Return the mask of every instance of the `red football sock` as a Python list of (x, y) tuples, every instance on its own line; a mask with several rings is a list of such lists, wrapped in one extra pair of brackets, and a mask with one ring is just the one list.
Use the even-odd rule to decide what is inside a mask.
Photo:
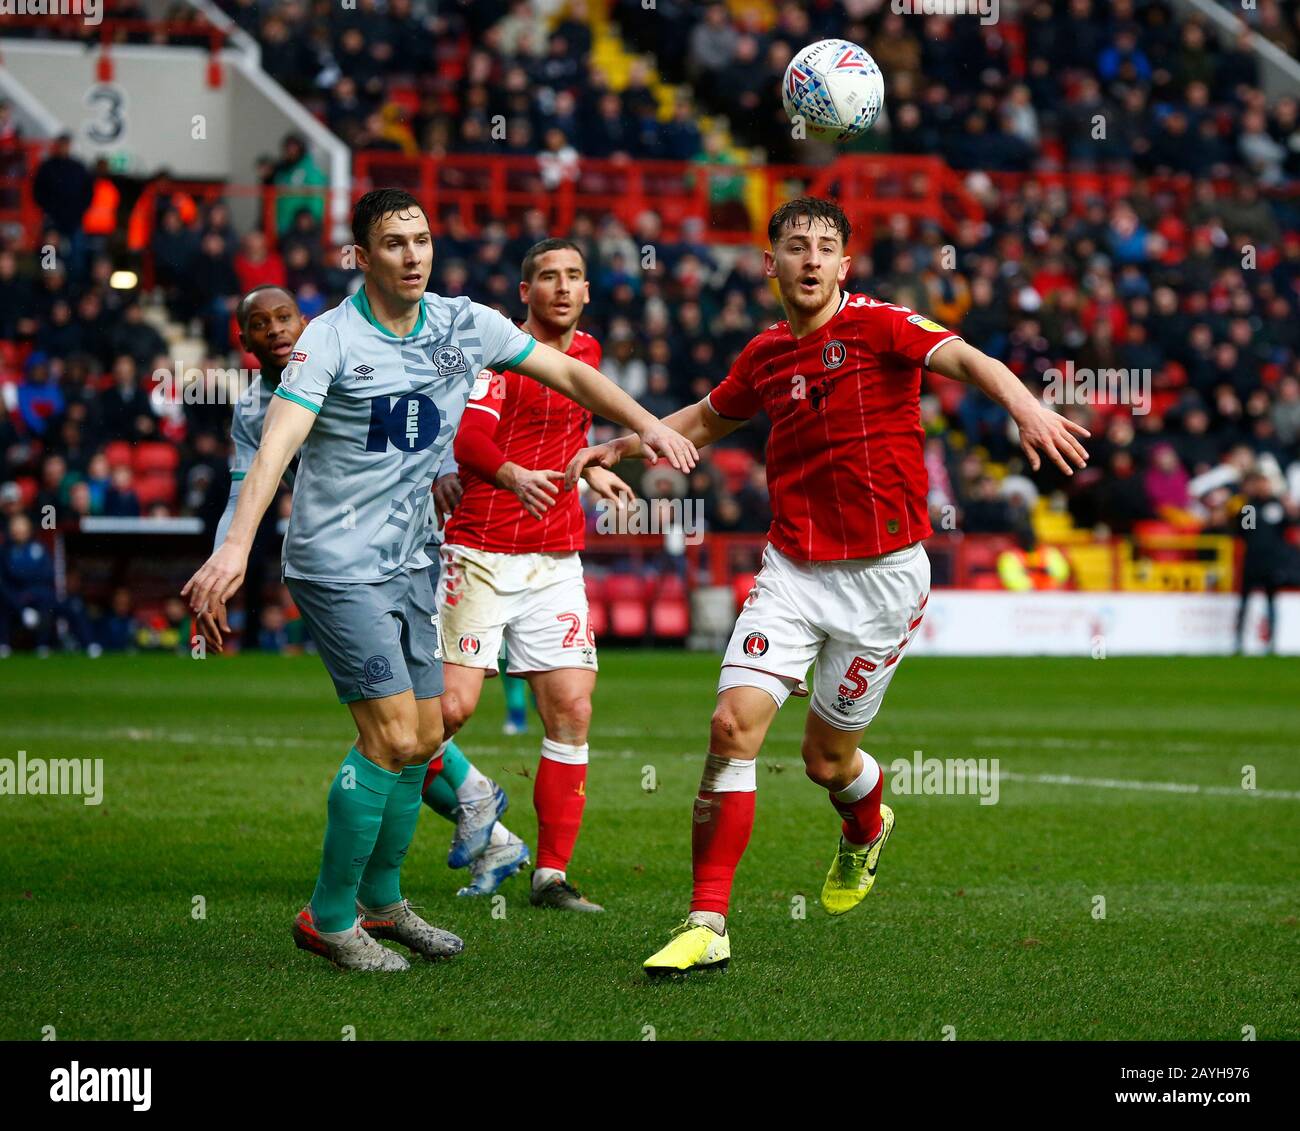
[[(545, 740), (534, 786), (533, 799), (538, 821), (538, 835), (536, 867), (566, 871), (577, 840), (586, 799), (587, 746), (570, 746)], [(568, 758), (581, 758), (581, 762), (556, 760), (550, 753), (559, 753)]]
[(422, 795), (443, 770), (443, 758), (442, 747), (428, 763), (421, 789)]
[[(754, 821), (756, 797), (753, 760), (724, 759), (709, 755), (701, 787), (694, 805), (692, 831), (693, 890), (690, 910), (727, 914), (735, 873), (750, 838)], [(741, 788), (723, 791), (705, 788), (705, 785), (729, 784)]]
[(882, 825), (880, 810), (883, 787), (883, 776), (878, 765), (870, 755), (863, 752), (864, 768), (858, 778), (845, 789), (830, 794), (832, 804), (840, 815), (844, 818), (841, 829), (843, 838), (851, 844), (867, 845), (879, 835)]

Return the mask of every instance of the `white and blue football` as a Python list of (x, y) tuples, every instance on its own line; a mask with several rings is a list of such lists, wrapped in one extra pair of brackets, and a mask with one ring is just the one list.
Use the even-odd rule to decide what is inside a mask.
[(865, 49), (843, 39), (826, 39), (807, 45), (792, 59), (784, 75), (782, 93), (785, 110), (794, 123), (802, 122), (807, 135), (834, 141), (843, 141), (860, 135), (876, 121), (884, 101), (883, 76), (877, 64)]

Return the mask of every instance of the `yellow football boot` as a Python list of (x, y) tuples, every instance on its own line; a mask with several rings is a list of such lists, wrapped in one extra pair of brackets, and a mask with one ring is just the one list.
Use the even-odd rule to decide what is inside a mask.
[(675, 928), (667, 945), (645, 961), (644, 968), (647, 975), (653, 978), (667, 976), (683, 976), (690, 970), (725, 970), (730, 960), (730, 944), (728, 934), (719, 935), (708, 926), (687, 921)]
[(856, 851), (851, 850), (841, 838), (821, 893), (821, 902), (828, 914), (837, 915), (850, 911), (860, 903), (873, 886), (881, 852), (892, 831), (895, 821), (893, 811), (889, 806), (881, 804), (882, 831), (872, 844)]

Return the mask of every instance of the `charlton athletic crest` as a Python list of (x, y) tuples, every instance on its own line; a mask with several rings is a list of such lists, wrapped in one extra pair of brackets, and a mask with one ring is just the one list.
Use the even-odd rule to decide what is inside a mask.
[(826, 370), (833, 370), (838, 368), (846, 361), (847, 351), (843, 343), (837, 339), (832, 339), (826, 343), (823, 349), (822, 356), (823, 365)]
[(767, 652), (769, 645), (768, 639), (763, 633), (753, 632), (746, 637), (743, 643), (743, 650), (746, 655), (752, 657), (761, 657)]
[(480, 644), (478, 638), (473, 635), (467, 634), (460, 637), (458, 643), (458, 647), (462, 654), (469, 656), (474, 656), (478, 654), (480, 650)]

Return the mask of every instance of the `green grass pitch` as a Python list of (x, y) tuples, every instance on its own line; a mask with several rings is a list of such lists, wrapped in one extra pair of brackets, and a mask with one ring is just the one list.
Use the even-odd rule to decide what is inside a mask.
[[(824, 793), (803, 777), (797, 751), (806, 706), (795, 700), (780, 715), (760, 758), (757, 827), (733, 894), (731, 970), (678, 983), (648, 983), (639, 966), (683, 916), (689, 891), (689, 824), (717, 675), (716, 656), (606, 651), (597, 692), (586, 817), (571, 875), (608, 913), (573, 918), (528, 907), (524, 876), (506, 883), (502, 917), (487, 902), (456, 899), (459, 877), (444, 866), (449, 826), (425, 809), (405, 871), (406, 892), (430, 920), (466, 938), (461, 958), (394, 976), (347, 976), (293, 947), (288, 926), (314, 885), (327, 786), (353, 735), (316, 658), (13, 658), (0, 662), (0, 757), (102, 757), (106, 792), (98, 808), (73, 797), (0, 797), (0, 1038), (37, 1040), (47, 1025), (62, 1039), (341, 1039), (354, 1026), (356, 1039), (959, 1039), (1240, 1039), (1247, 1025), (1262, 1039), (1300, 1038), (1300, 660), (1289, 659), (906, 660), (866, 743), (884, 765), (901, 756), (997, 757), (1005, 775), (996, 806), (965, 796), (893, 796), (898, 821), (875, 890), (855, 913), (831, 920), (816, 902), (838, 827)], [(461, 746), (511, 794), (507, 823), (532, 843), (531, 774), (540, 736), (502, 738), (500, 689), (492, 682)], [(1243, 766), (1254, 766), (1256, 792), (1242, 790)]]

